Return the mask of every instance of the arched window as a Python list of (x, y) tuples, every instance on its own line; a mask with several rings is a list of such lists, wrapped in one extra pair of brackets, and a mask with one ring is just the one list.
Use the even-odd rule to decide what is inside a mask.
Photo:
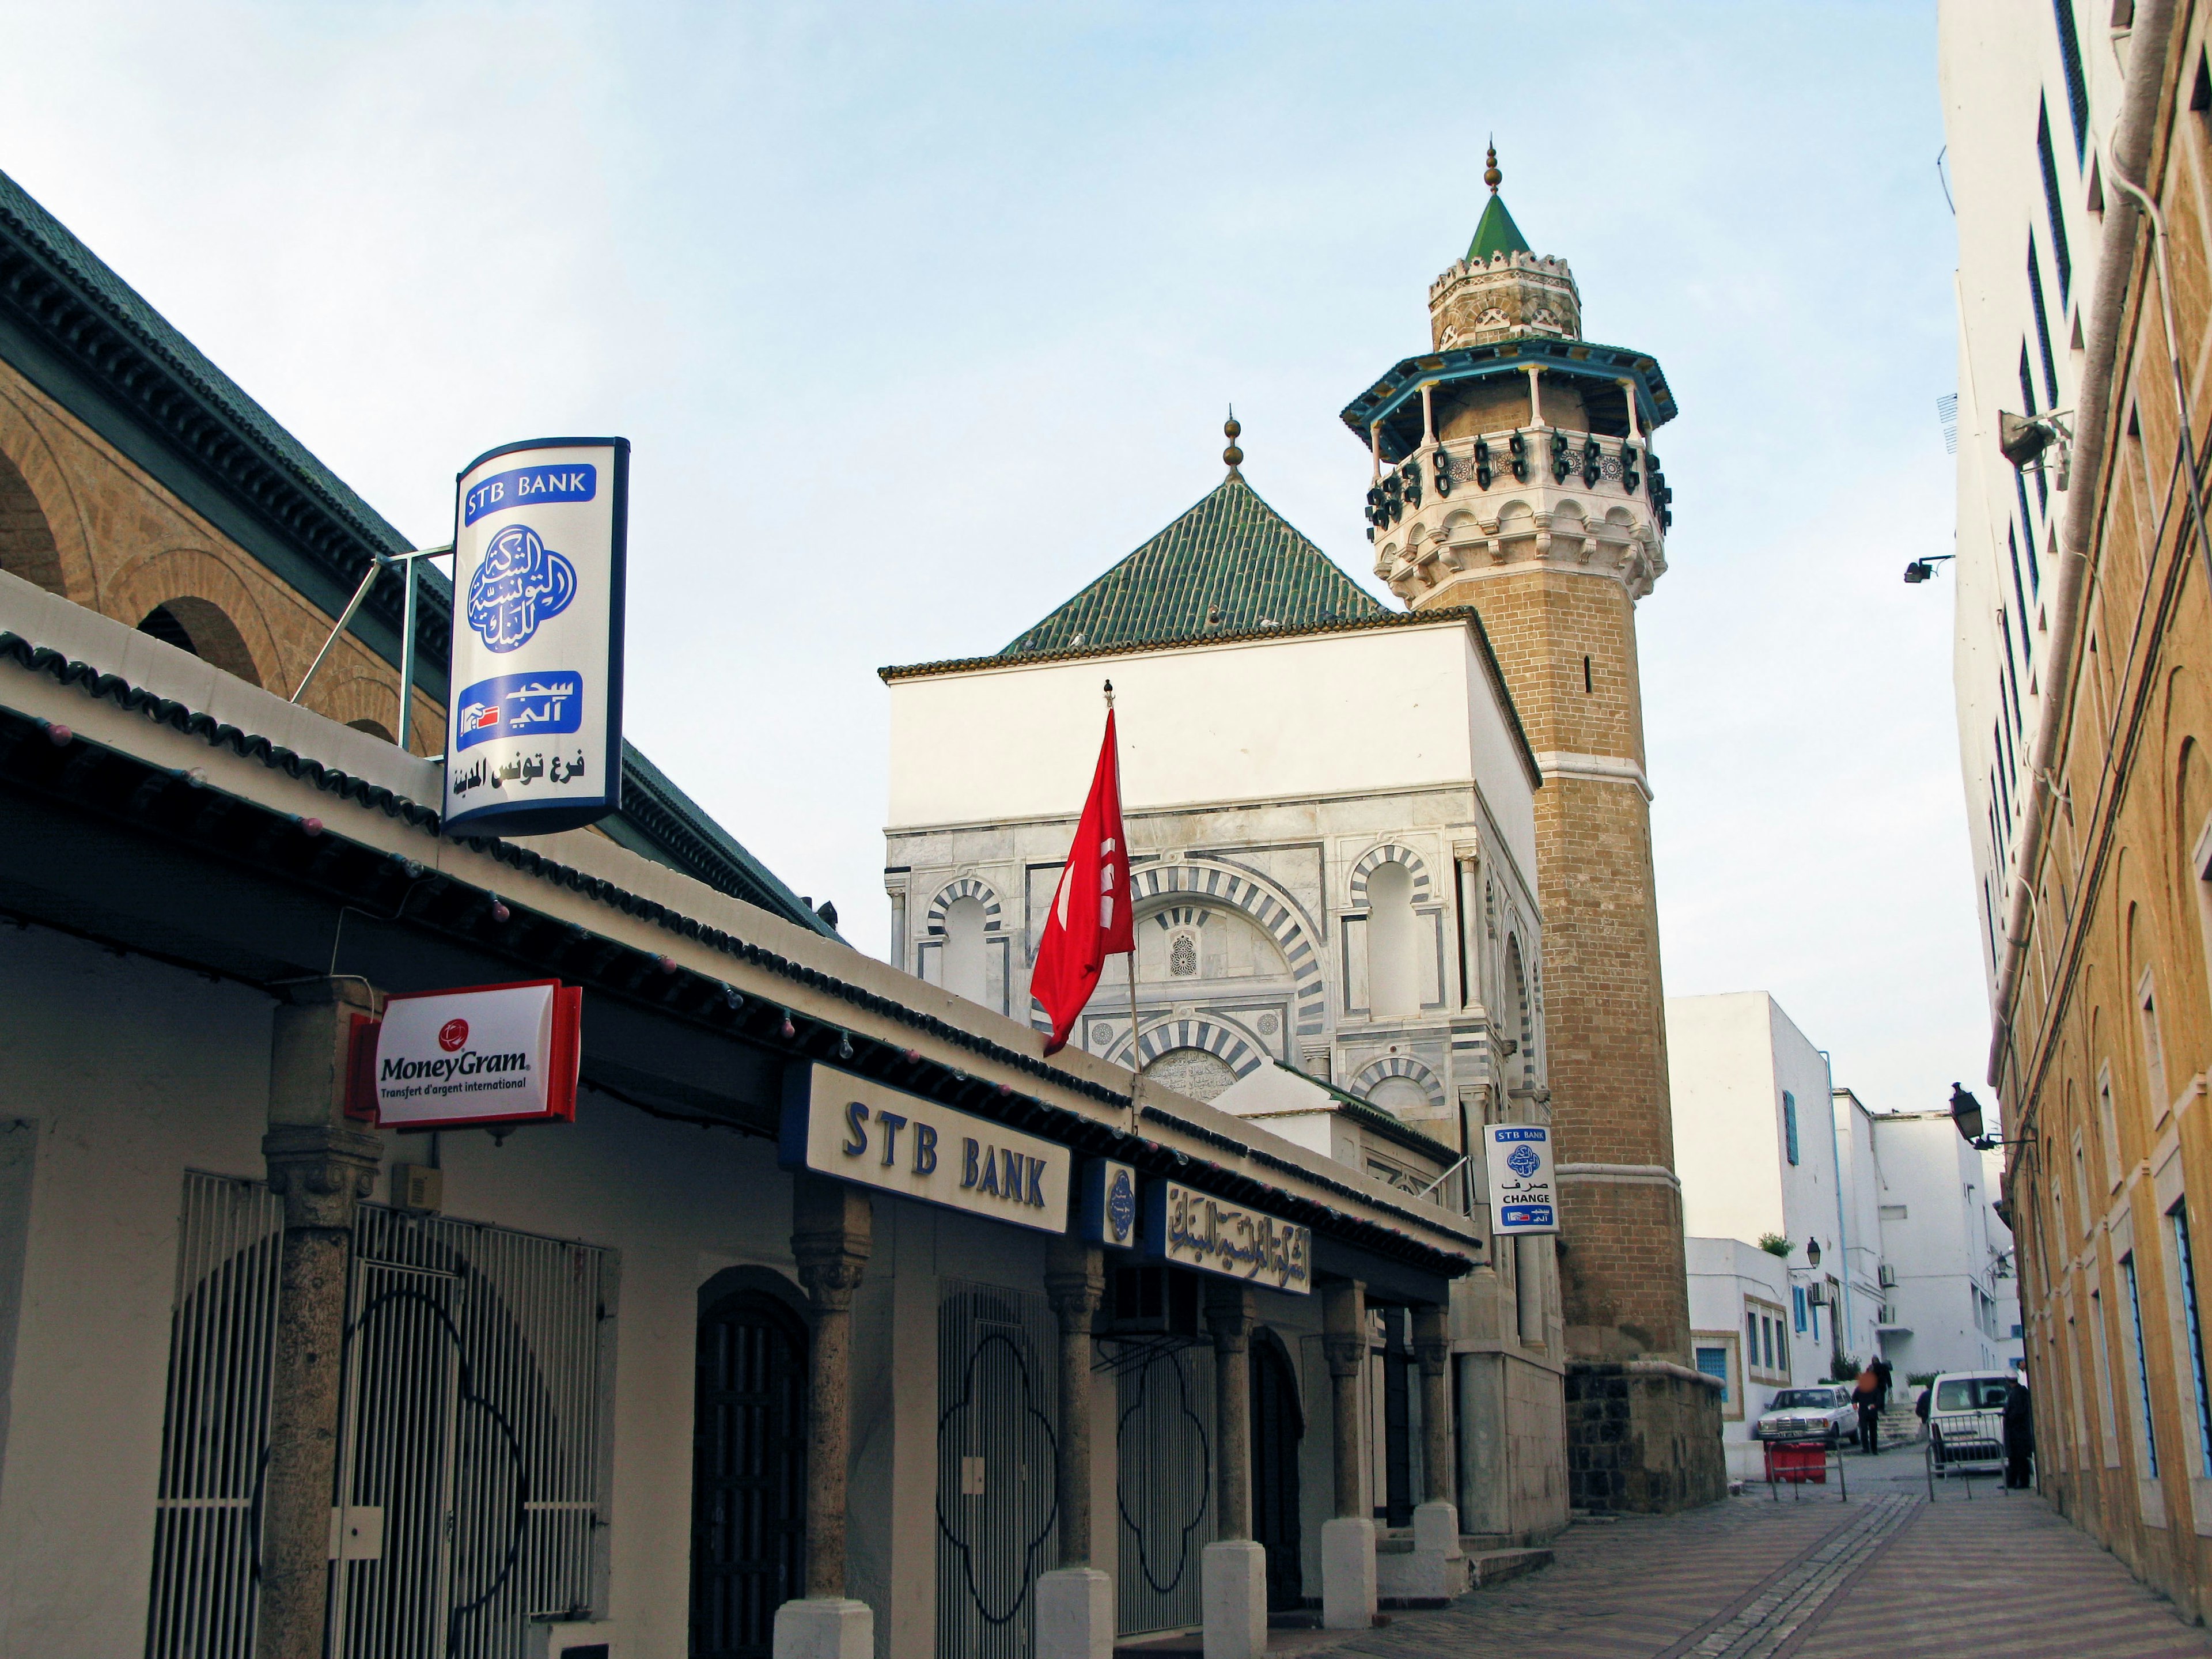
[(1534, 1082), (1534, 1030), (1520, 944), (1516, 936), (1508, 940), (1508, 987), (1511, 1000), (1505, 1016), (1516, 1023), (1514, 1061), (1505, 1071), (1513, 1086), (1528, 1086)]
[(222, 609), (207, 599), (183, 595), (155, 606), (137, 624), (137, 629), (258, 686), (263, 683), (240, 629)]
[(988, 1000), (985, 906), (979, 898), (969, 896), (953, 901), (945, 910), (944, 987), (955, 994), (979, 1004)]
[(1378, 865), (1367, 876), (1366, 890), (1370, 908), (1367, 932), (1370, 987), (1373, 1014), (1379, 1018), (1411, 1017), (1419, 1012), (1419, 981), (1411, 872), (1403, 863), (1388, 862)]
[(67, 597), (60, 558), (47, 519), (21, 472), (3, 456), (0, 456), (0, 569), (33, 583), (49, 592)]

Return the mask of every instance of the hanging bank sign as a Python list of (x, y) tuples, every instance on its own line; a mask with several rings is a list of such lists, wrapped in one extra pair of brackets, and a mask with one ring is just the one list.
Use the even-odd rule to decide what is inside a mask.
[(1523, 1123), (1498, 1123), (1485, 1126), (1487, 1170), (1493, 1210), (1492, 1230), (1499, 1235), (1558, 1232), (1556, 1182), (1549, 1127)]
[(459, 476), (455, 528), (453, 643), (448, 695), (444, 821), (447, 829), (474, 834), (538, 834), (588, 824), (620, 807), (626, 529), (629, 443), (623, 438), (564, 438), (512, 445), (488, 453)]
[(1143, 1243), (1147, 1253), (1164, 1261), (1297, 1294), (1311, 1292), (1311, 1230), (1226, 1202), (1176, 1182), (1154, 1182), (1147, 1195)]
[(580, 1054), (580, 988), (564, 987), (555, 980), (392, 995), (380, 1024), (367, 1027), (357, 1063), (356, 1094), (372, 1100), (379, 1127), (416, 1130), (574, 1119)]
[(787, 1170), (805, 1170), (1047, 1232), (1066, 1231), (1072, 1153), (1063, 1146), (818, 1063), (793, 1066), (787, 1072), (779, 1160)]

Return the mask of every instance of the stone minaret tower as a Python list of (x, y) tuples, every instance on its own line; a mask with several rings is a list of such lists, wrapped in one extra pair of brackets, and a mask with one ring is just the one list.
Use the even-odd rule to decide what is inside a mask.
[(1376, 574), (1413, 610), (1470, 606), (1480, 611), (1544, 776), (1535, 800), (1542, 953), (1536, 985), (1564, 1199), (1559, 1252), (1567, 1347), (1571, 1501), (1577, 1507), (1668, 1510), (1717, 1498), (1724, 1489), (1717, 1393), (1692, 1370), (1680, 1199), (1675, 1178), (1634, 612), (1662, 571), (1671, 495), (1651, 449), (1651, 433), (1677, 410), (1651, 356), (1583, 340), (1579, 293), (1565, 260), (1532, 254), (1500, 198), (1494, 149), (1485, 177), (1492, 193), (1468, 252), (1430, 287), (1432, 351), (1395, 365), (1343, 412), (1374, 456), (1368, 511)]

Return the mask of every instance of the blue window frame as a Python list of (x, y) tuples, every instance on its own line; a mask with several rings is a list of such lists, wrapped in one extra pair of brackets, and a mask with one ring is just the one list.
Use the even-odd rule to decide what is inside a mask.
[(2058, 277), (2062, 307), (2068, 303), (2070, 292), (2070, 256), (2059, 191), (2059, 185), (2046, 106), (2039, 107), (2038, 137), (2039, 156), (2053, 243), (2054, 262)]
[(1731, 1403), (1728, 1350), (1723, 1346), (1700, 1346), (1695, 1349), (1696, 1367), (1702, 1374), (1717, 1379), (1722, 1385), (1722, 1402), (1724, 1407)]
[(2070, 0), (2053, 0), (2056, 21), (2077, 161), (2086, 154), (2087, 97), (2082, 54)]
[[(1796, 1103), (1791, 1091), (1784, 1091), (1782, 1097), (1787, 1162), (1793, 1166), (1801, 1163)], [(1798, 1328), (1803, 1329), (1802, 1316)]]
[(1795, 1329), (1800, 1334), (1807, 1332), (1808, 1318), (1808, 1304), (1806, 1289), (1802, 1286), (1792, 1286), (1793, 1311)]
[(2191, 1365), (2199, 1436), (2198, 1449), (2201, 1476), (2212, 1479), (2212, 1390), (2209, 1390), (2190, 1234), (2185, 1203), (2178, 1203), (2168, 1214), (2174, 1237), (2186, 1336)]
[(2032, 232), (2027, 245), (2027, 270), (2048, 407), (2058, 408), (2061, 399), (2057, 378), (2054, 351), (2039, 260)]
[(2153, 1418), (2135, 1257), (2131, 1251), (2120, 1263), (2129, 1300), (2146, 1464), (2142, 1478), (2154, 1480), (2158, 1478), (2158, 1462)]

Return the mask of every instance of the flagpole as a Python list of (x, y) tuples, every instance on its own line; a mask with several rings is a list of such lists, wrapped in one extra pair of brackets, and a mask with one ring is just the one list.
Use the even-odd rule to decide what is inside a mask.
[[(1132, 945), (1127, 956), (1127, 982), (1132, 1029), (1130, 1058), (1132, 1078), (1130, 1097), (1131, 1133), (1137, 1133), (1140, 1122), (1139, 1092), (1141, 1053), (1139, 1046), (1140, 1029), (1137, 995), (1137, 955), (1133, 912), (1134, 898), (1133, 888), (1124, 898), (1131, 908)], [(1115, 706), (1115, 691), (1110, 679), (1104, 681), (1103, 696), (1109, 715)], [(1115, 769), (1118, 775), (1118, 752), (1115, 757)]]

